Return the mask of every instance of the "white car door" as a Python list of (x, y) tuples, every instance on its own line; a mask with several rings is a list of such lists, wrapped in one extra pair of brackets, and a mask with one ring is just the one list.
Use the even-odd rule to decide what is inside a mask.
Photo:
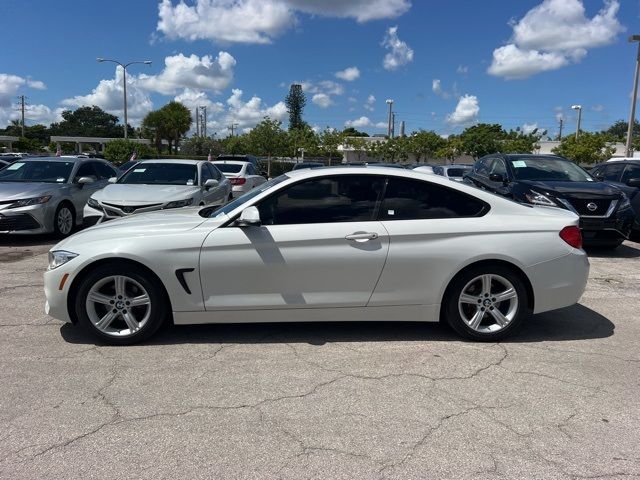
[(200, 270), (206, 310), (269, 309), (335, 307), (364, 307), (369, 300), (381, 274), (389, 248), (389, 237), (381, 222), (375, 220), (385, 178), (368, 175), (337, 175), (303, 180), (280, 190), (257, 204), (263, 226), (241, 227), (231, 225), (214, 230), (204, 242), (200, 259)]

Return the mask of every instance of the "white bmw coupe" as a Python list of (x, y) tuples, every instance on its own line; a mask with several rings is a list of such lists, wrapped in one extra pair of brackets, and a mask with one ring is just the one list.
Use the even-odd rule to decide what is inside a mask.
[(81, 325), (106, 342), (127, 345), (150, 337), (166, 319), (178, 324), (251, 322), (344, 321), (446, 321), (462, 336), (475, 340), (496, 341), (513, 332), (529, 315), (575, 304), (583, 293), (590, 266), (581, 245), (578, 217), (569, 211), (548, 207), (523, 205), (464, 184), (457, 184), (438, 176), (382, 167), (345, 167), (300, 170), (277, 177), (222, 207), (187, 208), (139, 215), (112, 221), (78, 233), (51, 248), (48, 270), (45, 274), (46, 312), (55, 318)]

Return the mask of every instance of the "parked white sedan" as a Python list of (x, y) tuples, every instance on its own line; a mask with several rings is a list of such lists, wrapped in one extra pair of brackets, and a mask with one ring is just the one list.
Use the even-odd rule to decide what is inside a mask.
[(251, 162), (222, 160), (211, 162), (230, 180), (232, 187), (232, 193), (234, 198), (242, 195), (256, 187), (261, 185), (266, 182), (266, 178), (258, 174), (255, 167)]
[(245, 322), (342, 321), (437, 321), (444, 318), (461, 335), (476, 340), (495, 341), (513, 332), (530, 312), (537, 313), (572, 305), (581, 297), (590, 267), (582, 245), (577, 215), (557, 208), (526, 206), (438, 176), (397, 169), (345, 167), (341, 168), (297, 170), (272, 180), (221, 208), (191, 208), (139, 215), (106, 223), (77, 234), (52, 248), (45, 278), (46, 312), (56, 318), (81, 325), (103, 340), (115, 344), (127, 344), (143, 340), (153, 334), (167, 317), (177, 324)]
[(111, 184), (93, 194), (89, 199), (84, 209), (84, 224), (90, 226), (104, 221), (146, 212), (198, 205), (222, 205), (232, 198), (231, 191), (231, 184), (221, 172), (207, 161), (189, 160), (145, 160), (137, 163), (118, 178), (110, 178)]

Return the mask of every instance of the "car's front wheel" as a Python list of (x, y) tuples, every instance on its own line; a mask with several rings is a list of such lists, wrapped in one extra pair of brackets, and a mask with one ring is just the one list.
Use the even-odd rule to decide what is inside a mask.
[(83, 280), (74, 299), (75, 312), (80, 323), (93, 334), (107, 343), (121, 345), (137, 343), (151, 336), (162, 324), (169, 310), (164, 292), (157, 279), (137, 268), (126, 264), (103, 265), (90, 272)]
[(62, 238), (66, 237), (72, 233), (75, 222), (75, 215), (72, 207), (67, 202), (63, 202), (56, 209), (54, 217), (54, 232), (57, 237)]
[(466, 270), (454, 279), (447, 290), (443, 305), (444, 313), (448, 322), (455, 331), (466, 338), (482, 341), (498, 341), (511, 334), (521, 323), (528, 314), (528, 299), (527, 290), (519, 275), (510, 269), (500, 265), (487, 265)]

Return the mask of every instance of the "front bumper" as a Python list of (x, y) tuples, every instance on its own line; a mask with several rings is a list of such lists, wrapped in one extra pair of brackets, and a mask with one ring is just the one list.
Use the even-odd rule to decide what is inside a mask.
[(0, 210), (0, 234), (40, 234), (53, 232), (53, 225), (55, 213), (54, 204), (48, 203), (47, 204), (35, 205), (11, 209), (4, 209)]
[(607, 218), (585, 217), (580, 217), (580, 221), (579, 225), (582, 231), (584, 240), (586, 244), (594, 242), (629, 238), (635, 221), (635, 216), (631, 208), (626, 208), (616, 212)]
[[(72, 323), (73, 321), (68, 311), (67, 299), (70, 287), (74, 278), (74, 270), (72, 265), (70, 268), (69, 264), (74, 264), (74, 259), (65, 264), (53, 270), (47, 270), (44, 274), (45, 312), (49, 316), (68, 323)], [(67, 277), (65, 281), (65, 274)]]

